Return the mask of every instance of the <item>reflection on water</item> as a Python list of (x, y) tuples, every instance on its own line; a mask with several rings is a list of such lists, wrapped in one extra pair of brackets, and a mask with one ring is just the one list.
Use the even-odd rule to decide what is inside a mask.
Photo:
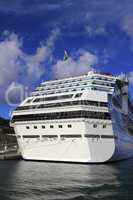
[(132, 171), (133, 167), (133, 159), (117, 163), (102, 165), (89, 165), (71, 164), (53, 163), (37, 162), (15, 161), (0, 161), (0, 200), (50, 200), (63, 200), (67, 199), (76, 200), (85, 199), (89, 200), (102, 199), (111, 200), (133, 199), (133, 192), (132, 194), (133, 186), (133, 175)]

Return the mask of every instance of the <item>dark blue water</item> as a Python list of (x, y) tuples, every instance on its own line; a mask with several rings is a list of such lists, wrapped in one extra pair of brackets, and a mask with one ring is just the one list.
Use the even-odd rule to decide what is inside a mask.
[(104, 200), (133, 200), (133, 159), (128, 160), (111, 164), (101, 165), (91, 165), (69, 164), (53, 163), (37, 162), (15, 161), (0, 161), (0, 200), (71, 200), (95, 200), (99, 199)]

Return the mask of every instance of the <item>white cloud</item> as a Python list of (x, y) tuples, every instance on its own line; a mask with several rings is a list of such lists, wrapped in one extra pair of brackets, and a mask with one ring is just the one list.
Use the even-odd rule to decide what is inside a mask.
[(106, 33), (105, 27), (98, 27), (94, 28), (90, 26), (92, 25), (86, 25), (85, 28), (85, 30), (90, 37), (96, 36), (99, 35), (103, 35), (101, 36), (106, 35), (107, 31)]
[(41, 12), (57, 10), (61, 7), (61, 5), (57, 3), (49, 3), (42, 1), (43, 2), (39, 1), (41, 2), (36, 1), (32, 1), (30, 4), (24, 0), (14, 0), (14, 2), (9, 1), (11, 0), (7, 0), (5, 1), (0, 1), (0, 11), (1, 11), (6, 13), (13, 12), (19, 15), (22, 14), (31, 14)]
[(74, 59), (70, 57), (65, 61), (59, 60), (57, 62), (53, 67), (53, 73), (55, 78), (61, 78), (68, 77), (72, 76), (79, 75), (83, 74), (93, 69), (92, 67), (98, 62), (98, 58), (94, 55), (88, 52), (84, 51), (83, 51), (78, 58), (79, 59)]
[[(29, 1), (21, 0), (14, 0), (13, 2), (9, 0), (5, 0), (7, 1), (0, 1), (0, 11), (6, 13), (14, 13), (18, 15), (32, 14), (38, 16), (41, 14), (39, 13), (44, 13), (44, 21), (45, 19), (45, 14), (48, 12), (55, 11), (59, 11), (60, 14), (57, 16), (54, 15), (54, 18), (51, 18), (47, 20), (47, 24), (45, 21), (45, 26), (49, 24), (59, 24), (64, 27), (71, 28), (69, 27), (74, 27), (76, 25), (82, 25), (85, 27), (86, 31), (92, 34), (94, 33), (101, 34), (105, 33), (106, 27), (107, 26), (114, 23), (121, 26), (121, 27), (128, 35), (132, 37), (133, 36), (132, 32), (132, 20), (133, 16), (132, 12), (133, 8), (133, 4), (131, 0), (117, 0), (110, 0), (112, 1), (103, 0), (99, 1), (95, 0), (92, 1), (84, 0), (84, 4), (82, 0), (78, 0), (75, 2), (71, 0), (63, 1), (59, 2), (53, 1), (54, 2), (46, 1), (32, 1), (32, 3), (27, 2)], [(73, 34), (69, 30), (67, 34)], [(75, 12), (76, 10), (76, 16), (75, 14), (74, 10)]]
[(8, 33), (8, 32), (4, 33), (5, 38), (0, 43), (0, 91), (1, 89), (0, 96), (0, 100), (3, 100), (5, 96), (5, 92), (7, 89), (12, 83), (13, 82), (17, 82), (29, 87), (32, 85), (33, 81), (35, 81), (41, 77), (45, 72), (46, 69), (44, 65), (45, 61), (46, 61), (52, 57), (52, 52), (54, 48), (54, 44), (57, 37), (58, 37), (59, 31), (57, 28), (56, 30), (52, 32), (50, 36), (46, 42), (46, 44), (41, 44), (37, 49), (35, 54), (34, 55), (30, 55), (26, 53), (22, 50), (23, 42), (16, 34), (12, 33)]
[(23, 56), (26, 58), (24, 58), (27, 68), (27, 73), (28, 77), (27, 75), (28, 81), (31, 76), (31, 79), (35, 78), (36, 79), (40, 78), (40, 77), (45, 71), (44, 62), (48, 60), (49, 58), (49, 61), (52, 57), (52, 52), (54, 48), (54, 45), (55, 41), (57, 38), (60, 32), (59, 29), (56, 29), (52, 31), (51, 34), (46, 43), (46, 45), (41, 44), (41, 46), (37, 48), (36, 53), (35, 55), (30, 55), (32, 56), (26, 55)]
[(132, 38), (133, 38), (133, 14), (128, 15), (124, 16), (122, 22), (121, 20), (121, 25), (124, 31)]

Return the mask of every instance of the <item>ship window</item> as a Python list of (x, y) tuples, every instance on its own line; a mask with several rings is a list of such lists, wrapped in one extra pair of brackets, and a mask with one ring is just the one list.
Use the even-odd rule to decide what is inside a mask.
[(62, 125), (57, 126), (60, 128), (62, 128)]
[(93, 124), (93, 128), (97, 128), (97, 124)]
[[(20, 106), (15, 109), (18, 110), (22, 110), (33, 109), (44, 108), (53, 107), (64, 106), (79, 105), (85, 105), (94, 106), (107, 107), (108, 105), (108, 103), (106, 102), (88, 101), (90, 100), (84, 100), (80, 101), (73, 101), (69, 102), (53, 103), (42, 104), (36, 105), (24, 106)], [(81, 94), (83, 93), (79, 93), (74, 96), (76, 97), (80, 96), (79, 94), (83, 95)]]
[[(106, 112), (102, 112), (86, 111), (81, 110), (77, 111), (72, 111), (62, 112), (46, 113), (33, 114), (21, 115), (13, 116), (12, 121), (12, 122), (19, 121), (30, 121), (43, 120), (60, 119), (64, 119), (81, 118), (89, 118), (100, 119), (104, 119), (108, 120), (111, 119), (110, 113)], [(68, 124), (68, 127), (70, 128), (73, 126), (70, 124)]]
[(32, 102), (38, 102), (47, 101), (58, 100), (63, 99), (72, 98), (73, 94), (68, 94), (70, 95), (66, 95), (56, 96), (47, 97), (43, 98), (45, 97), (41, 98), (37, 98)]
[(110, 139), (113, 138), (117, 139), (117, 137), (113, 135), (101, 135), (101, 138), (105, 138), (106, 140), (106, 138)]
[(66, 125), (69, 127), (67, 128), (72, 128), (72, 125), (70, 124)]
[(30, 129), (30, 127), (28, 126), (26, 126), (26, 129)]
[(43, 138), (57, 138), (59, 136), (55, 135), (42, 135)]
[(54, 126), (52, 125), (50, 125), (50, 128), (54, 128)]
[(34, 129), (37, 129), (37, 126), (34, 126)]
[(106, 128), (106, 124), (103, 124), (103, 128)]
[(60, 135), (61, 138), (81, 138), (81, 135), (79, 134), (70, 134), (72, 135), (66, 134), (67, 135), (63, 134), (65, 135)]
[(83, 135), (88, 138), (100, 138), (100, 135), (96, 135), (88, 134)]
[(32, 102), (37, 102), (44, 101), (44, 98), (37, 98)]
[(45, 129), (45, 127), (46, 126), (42, 125), (42, 129)]
[(41, 136), (37, 135), (23, 135), (23, 138), (39, 138)]
[(75, 98), (80, 97), (81, 97), (82, 93), (77, 93), (75, 96)]

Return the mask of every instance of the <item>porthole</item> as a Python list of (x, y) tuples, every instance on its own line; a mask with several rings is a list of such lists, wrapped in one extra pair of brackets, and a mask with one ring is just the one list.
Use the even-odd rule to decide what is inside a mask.
[(103, 128), (106, 128), (106, 124), (103, 124)]
[(69, 127), (67, 128), (72, 128), (72, 125), (70, 124), (66, 125)]
[(93, 128), (97, 128), (97, 124), (93, 124)]
[(37, 126), (34, 126), (34, 129), (37, 129)]

